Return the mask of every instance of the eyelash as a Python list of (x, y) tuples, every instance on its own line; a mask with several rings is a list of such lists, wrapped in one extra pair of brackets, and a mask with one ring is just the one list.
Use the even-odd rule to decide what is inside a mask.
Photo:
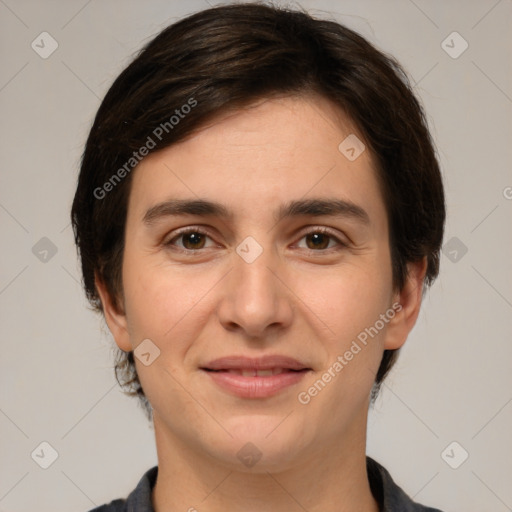
[[(187, 249), (174, 246), (174, 242), (180, 238), (188, 234), (195, 233), (203, 235), (209, 238), (211, 238), (208, 232), (198, 226), (191, 226), (177, 232), (173, 238), (163, 244), (165, 247), (171, 247), (175, 250), (186, 253), (195, 253), (200, 252), (205, 248), (197, 249)], [(304, 249), (310, 253), (316, 253), (329, 252), (333, 250), (339, 250), (348, 247), (348, 244), (342, 241), (327, 228), (323, 227), (316, 227), (302, 234), (299, 240), (301, 240), (309, 235), (318, 233), (329, 236), (330, 240), (336, 241), (339, 247), (333, 247), (322, 249)]]

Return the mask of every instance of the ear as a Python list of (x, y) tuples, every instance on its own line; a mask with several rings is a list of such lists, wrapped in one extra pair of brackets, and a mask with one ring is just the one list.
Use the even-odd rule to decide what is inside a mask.
[(96, 272), (95, 275), (95, 284), (102, 303), (105, 320), (114, 339), (119, 348), (124, 351), (131, 351), (132, 347), (130, 341), (129, 333), (127, 327), (126, 315), (124, 311), (120, 311), (116, 308), (104, 282), (102, 280)]
[(405, 283), (402, 289), (395, 294), (393, 304), (397, 305), (393, 308), (397, 314), (389, 321), (386, 331), (384, 346), (385, 349), (392, 350), (402, 347), (415, 324), (418, 317), (422, 300), (423, 284), (427, 266), (427, 260), (426, 257), (417, 262), (407, 264), (407, 275)]

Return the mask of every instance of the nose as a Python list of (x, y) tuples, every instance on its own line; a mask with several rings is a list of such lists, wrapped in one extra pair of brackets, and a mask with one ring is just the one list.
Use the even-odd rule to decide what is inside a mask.
[(231, 331), (238, 331), (249, 338), (258, 339), (266, 339), (277, 332), (285, 329), (291, 324), (293, 316), (292, 300), (294, 295), (286, 285), (286, 278), (283, 265), (276, 254), (269, 249), (264, 249), (258, 258), (251, 262), (246, 261), (236, 253), (233, 253), (234, 267), (223, 281), (222, 295), (218, 308), (219, 320), (225, 329)]

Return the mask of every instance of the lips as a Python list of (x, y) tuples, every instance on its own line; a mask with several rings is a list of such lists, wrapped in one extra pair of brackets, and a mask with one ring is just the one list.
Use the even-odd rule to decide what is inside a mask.
[(281, 391), (300, 382), (305, 375), (311, 368), (298, 360), (285, 356), (266, 356), (259, 358), (252, 358), (232, 356), (214, 360), (201, 368), (212, 380), (219, 387), (233, 395), (243, 398), (267, 398), (277, 394)]
[(266, 373), (266, 375), (273, 375), (287, 371), (299, 371), (311, 369), (305, 364), (291, 357), (278, 355), (270, 355), (257, 358), (251, 358), (240, 356), (230, 356), (217, 359), (210, 362), (203, 367), (203, 369), (213, 371), (220, 371), (243, 372), (249, 372), (247, 376), (256, 376), (254, 371), (264, 376), (262, 372), (267, 372), (271, 371), (273, 373)]
[(293, 370), (286, 368), (271, 368), (262, 370), (250, 369), (230, 369), (210, 370), (208, 371), (225, 372), (231, 374), (240, 375), (244, 377), (266, 377), (274, 375), (278, 375), (286, 372), (299, 371), (301, 370)]

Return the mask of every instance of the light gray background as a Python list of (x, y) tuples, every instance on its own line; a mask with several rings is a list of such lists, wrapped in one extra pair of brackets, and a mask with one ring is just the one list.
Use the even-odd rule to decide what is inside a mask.
[[(68, 216), (81, 152), (95, 112), (113, 79), (127, 65), (135, 51), (166, 25), (188, 13), (209, 7), (206, 1), (52, 1), (0, 0), (0, 39), (1, 167), (0, 216), (2, 239), (0, 280), (1, 336), (0, 401), (0, 512), (86, 510), (127, 494), (156, 459), (153, 432), (136, 402), (120, 394), (112, 369), (112, 341), (100, 318), (86, 308)], [(456, 236), (467, 248), (466, 255), (450, 247), (442, 257), (441, 276), (426, 297), (420, 318), (370, 417), (368, 453), (386, 466), (400, 486), (418, 501), (452, 512), (512, 511), (512, 321), (512, 240), (511, 236), (512, 184), (512, 99), (511, 50), (512, 4), (509, 0), (453, 1), (396, 0), (392, 1), (317, 1), (300, 2), (314, 14), (338, 19), (399, 59), (408, 71), (425, 106), (441, 160), (446, 187), (448, 214), (445, 242)], [(60, 46), (48, 59), (42, 59), (30, 46), (43, 30), (49, 32)], [(43, 440), (49, 443), (60, 455), (48, 469), (42, 469), (30, 456)], [(469, 43), (469, 48), (455, 60), (440, 45), (455, 30)], [(44, 263), (31, 250), (42, 236), (50, 239), (59, 251)], [(460, 444), (447, 452), (453, 465), (467, 450), (470, 458), (453, 470), (440, 455), (453, 440)], [(446, 43), (460, 50), (461, 40)]]

